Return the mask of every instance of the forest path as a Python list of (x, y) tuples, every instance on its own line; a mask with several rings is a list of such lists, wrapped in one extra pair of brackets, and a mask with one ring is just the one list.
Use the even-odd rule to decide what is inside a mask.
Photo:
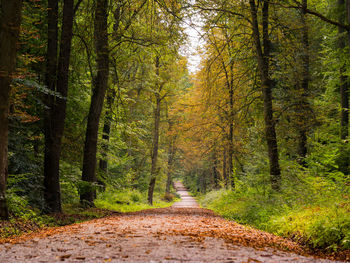
[(178, 182), (174, 182), (174, 186), (178, 194), (180, 195), (181, 199), (180, 201), (176, 202), (171, 206), (174, 208), (199, 208), (199, 205), (195, 199), (190, 195), (185, 187), (182, 183), (183, 182), (176, 181)]
[(302, 254), (302, 250), (297, 244), (276, 236), (228, 221), (216, 215), (212, 211), (199, 208), (195, 200), (190, 198), (186, 190), (181, 185), (177, 184), (180, 196), (184, 199), (170, 208), (145, 210), (140, 212), (122, 214), (63, 227), (53, 228), (36, 233), (23, 236), (0, 245), (0, 262), (84, 262), (248, 262), (333, 262), (335, 261), (316, 259), (286, 252), (286, 248)]

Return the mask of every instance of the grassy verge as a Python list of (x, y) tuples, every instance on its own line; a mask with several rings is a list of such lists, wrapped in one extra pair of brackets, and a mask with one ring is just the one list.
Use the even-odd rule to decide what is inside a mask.
[(78, 204), (63, 204), (63, 214), (56, 214), (44, 215), (40, 213), (39, 209), (36, 209), (29, 206), (25, 198), (19, 196), (12, 193), (9, 197), (9, 208), (11, 216), (9, 221), (0, 221), (0, 238), (7, 238), (17, 236), (26, 233), (33, 232), (45, 227), (49, 227), (62, 226), (108, 216), (116, 212), (132, 212), (152, 208), (159, 208), (171, 206), (173, 202), (177, 200), (174, 196), (167, 197), (167, 201), (160, 193), (155, 193), (153, 206), (148, 205), (146, 195), (138, 191), (126, 189), (117, 191), (109, 190), (99, 194), (95, 202), (95, 208), (86, 208), (82, 207)]
[(108, 190), (105, 192), (101, 193), (95, 201), (95, 206), (102, 209), (106, 209), (118, 212), (134, 212), (146, 209), (155, 208), (163, 208), (171, 206), (176, 200), (175, 196), (169, 196), (166, 201), (164, 197), (165, 196), (155, 192), (154, 197), (153, 206), (148, 204), (146, 194), (140, 192), (136, 190), (125, 190), (121, 191), (113, 190)]
[(198, 200), (202, 207), (211, 209), (225, 218), (236, 221), (243, 224), (247, 224), (262, 230), (285, 237), (290, 238), (313, 249), (328, 251), (346, 250), (350, 248), (350, 203), (349, 196), (345, 194), (342, 195), (336, 192), (327, 198), (318, 195), (313, 197), (313, 201), (309, 200), (301, 194), (291, 196), (288, 191), (278, 193), (264, 193), (258, 192), (253, 189), (245, 189), (245, 191), (218, 190), (209, 192), (205, 195), (198, 196)]

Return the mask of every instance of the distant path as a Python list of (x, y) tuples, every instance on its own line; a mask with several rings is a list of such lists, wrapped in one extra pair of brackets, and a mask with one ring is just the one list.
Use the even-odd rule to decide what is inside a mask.
[(199, 206), (196, 200), (190, 195), (185, 187), (182, 183), (183, 182), (174, 182), (174, 186), (178, 194), (180, 195), (181, 199), (180, 201), (176, 202), (171, 206), (174, 208), (199, 208)]
[(10, 240), (8, 243), (0, 244), (0, 262), (12, 263), (25, 262), (105, 262), (205, 262), (227, 262), (253, 263), (262, 262), (275, 263), (284, 262), (327, 263), (333, 261), (301, 256), (290, 252), (286, 252), (286, 248), (299, 253), (303, 253), (302, 249), (295, 243), (276, 236), (231, 222), (215, 215), (212, 211), (200, 208), (193, 198), (189, 196), (182, 184), (175, 184), (182, 199), (170, 208), (145, 210), (140, 212), (114, 215), (108, 218), (99, 219), (64, 227), (54, 228)]

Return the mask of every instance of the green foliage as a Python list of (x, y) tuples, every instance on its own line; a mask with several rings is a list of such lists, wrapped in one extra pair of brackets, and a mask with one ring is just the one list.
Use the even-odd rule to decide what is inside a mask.
[(13, 189), (12, 189), (7, 192), (7, 196), (8, 208), (10, 212), (10, 214), (14, 217), (19, 217), (26, 220), (38, 218), (40, 212), (35, 210), (29, 206), (29, 202), (28, 201), (25, 197), (17, 195)]
[(108, 189), (104, 192), (99, 194), (98, 198), (94, 201), (96, 207), (121, 212), (128, 212), (139, 211), (144, 209), (168, 207), (172, 205), (173, 202), (166, 202), (161, 199), (161, 193), (155, 191), (154, 197), (154, 201), (153, 206), (150, 206), (147, 201), (147, 196), (146, 192), (141, 193), (137, 190), (126, 189), (124, 190), (118, 190)]
[[(327, 178), (315, 177), (303, 173), (304, 179), (299, 178), (289, 179), (289, 183), (283, 185), (283, 190), (279, 193), (268, 191), (262, 191), (258, 188), (244, 186), (238, 184), (235, 191), (227, 190), (222, 190), (212, 191), (205, 195), (199, 197), (200, 204), (205, 207), (212, 209), (226, 218), (286, 237), (290, 237), (296, 240), (309, 245), (314, 248), (335, 250), (349, 248), (350, 218), (350, 204), (349, 195), (350, 191), (349, 187), (344, 187)], [(298, 169), (296, 168), (288, 167), (294, 172)]]
[(291, 211), (283, 216), (277, 216), (270, 219), (268, 230), (280, 235), (292, 237), (296, 239), (301, 239), (302, 242), (306, 242), (310, 244), (315, 248), (336, 250), (339, 248), (346, 249), (350, 248), (349, 240), (350, 230), (350, 215), (349, 202), (344, 202), (340, 204), (324, 204), (324, 206), (316, 206), (302, 207), (295, 211)]

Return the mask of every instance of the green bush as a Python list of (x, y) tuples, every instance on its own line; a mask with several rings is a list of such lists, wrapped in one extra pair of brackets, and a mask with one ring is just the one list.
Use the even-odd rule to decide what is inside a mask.
[(18, 217), (22, 218), (26, 220), (36, 218), (38, 217), (38, 213), (32, 208), (28, 205), (28, 200), (24, 197), (17, 195), (14, 191), (8, 190), (7, 193), (7, 197), (8, 207), (10, 214), (14, 217)]

